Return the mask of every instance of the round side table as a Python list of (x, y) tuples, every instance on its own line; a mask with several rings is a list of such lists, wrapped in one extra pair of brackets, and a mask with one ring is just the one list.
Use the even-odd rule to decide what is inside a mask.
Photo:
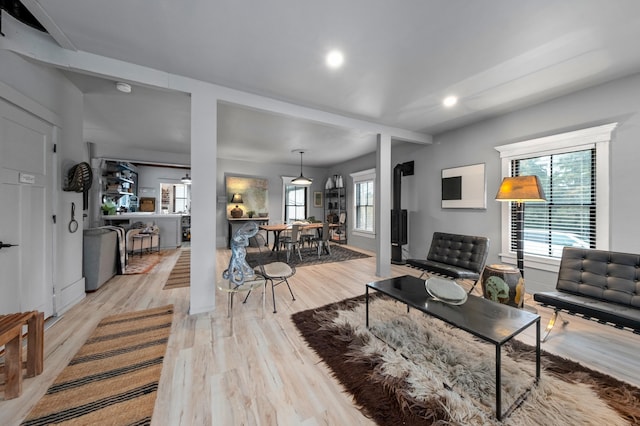
[(518, 269), (507, 265), (495, 264), (490, 265), (486, 265), (482, 273), (481, 280), (481, 285), (483, 296), (487, 299), (519, 308), (523, 308), (524, 304), (525, 288), (525, 283)]

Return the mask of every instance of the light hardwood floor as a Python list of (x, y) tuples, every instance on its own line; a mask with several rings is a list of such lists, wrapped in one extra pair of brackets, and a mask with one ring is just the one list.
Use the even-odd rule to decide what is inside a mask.
[[(368, 425), (373, 423), (361, 414), (315, 353), (306, 346), (290, 319), (292, 313), (364, 293), (364, 284), (379, 279), (375, 274), (375, 257), (299, 268), (291, 283), (297, 300), (292, 301), (285, 286), (276, 287), (277, 314), (272, 313), (270, 296), (263, 318), (260, 292), (251, 295), (247, 304), (236, 303), (234, 317), (234, 334), (230, 337), (225, 294), (217, 292), (215, 312), (189, 316), (189, 289), (161, 290), (179, 253), (176, 249), (165, 253), (165, 260), (147, 275), (117, 276), (66, 313), (45, 332), (45, 368), (42, 375), (25, 380), (21, 398), (0, 402), (0, 425), (18, 425), (69, 361), (104, 316), (169, 304), (175, 305), (174, 323), (164, 363), (152, 425)], [(577, 361), (636, 385), (640, 385), (640, 360), (637, 356), (640, 336), (580, 318), (564, 315), (571, 322), (564, 330), (557, 325), (543, 349)], [(223, 249), (217, 252), (217, 271), (225, 270), (231, 251)], [(392, 265), (392, 275), (419, 275), (419, 271), (405, 266)], [(536, 305), (544, 327), (550, 316), (551, 310)], [(535, 333), (532, 329), (522, 337), (526, 343), (534, 344)]]

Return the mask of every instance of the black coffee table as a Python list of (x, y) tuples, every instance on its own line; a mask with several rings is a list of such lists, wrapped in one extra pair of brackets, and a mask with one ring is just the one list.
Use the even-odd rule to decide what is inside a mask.
[[(533, 324), (536, 326), (536, 378), (534, 384), (538, 383), (540, 376), (540, 316), (529, 312), (472, 295), (468, 295), (467, 301), (461, 305), (453, 305), (434, 299), (427, 291), (425, 287), (425, 280), (407, 275), (366, 284), (366, 326), (369, 327), (369, 288), (373, 289), (403, 303), (424, 313), (437, 318), (455, 327), (462, 329), (487, 342), (495, 345), (496, 357), (496, 418), (501, 421), (503, 416), (501, 404), (501, 349), (504, 344)], [(508, 416), (526, 396), (529, 391), (527, 391), (505, 411), (504, 416)]]

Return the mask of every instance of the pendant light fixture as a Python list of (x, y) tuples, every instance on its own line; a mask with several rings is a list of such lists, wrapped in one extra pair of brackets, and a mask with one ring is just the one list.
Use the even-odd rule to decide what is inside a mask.
[(292, 150), (292, 152), (296, 153), (300, 153), (300, 170), (301, 168), (300, 176), (290, 182), (294, 185), (303, 186), (307, 186), (312, 184), (312, 179), (304, 177), (302, 171), (302, 155), (304, 154), (304, 150), (300, 149)]
[(192, 183), (192, 179), (190, 178), (189, 173), (185, 173), (187, 174), (185, 176), (181, 178), (181, 182), (186, 185), (190, 185)]

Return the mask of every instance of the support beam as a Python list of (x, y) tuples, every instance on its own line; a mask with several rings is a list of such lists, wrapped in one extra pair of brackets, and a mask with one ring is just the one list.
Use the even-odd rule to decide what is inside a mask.
[(191, 166), (192, 186), (191, 227), (198, 230), (193, 235), (191, 242), (191, 254), (190, 313), (195, 314), (215, 310), (215, 292), (217, 280), (221, 278), (221, 272), (216, 271), (216, 264), (210, 260), (215, 259), (216, 249), (213, 243), (216, 239), (216, 221), (211, 217), (215, 217), (216, 207), (215, 186), (210, 183), (217, 182), (217, 101), (214, 94), (204, 90), (197, 90), (192, 93), (191, 100)]
[(391, 171), (391, 137), (387, 134), (378, 134), (377, 139), (377, 143), (375, 195), (375, 217), (377, 254), (376, 267), (376, 275), (382, 277), (389, 277), (391, 274)]

